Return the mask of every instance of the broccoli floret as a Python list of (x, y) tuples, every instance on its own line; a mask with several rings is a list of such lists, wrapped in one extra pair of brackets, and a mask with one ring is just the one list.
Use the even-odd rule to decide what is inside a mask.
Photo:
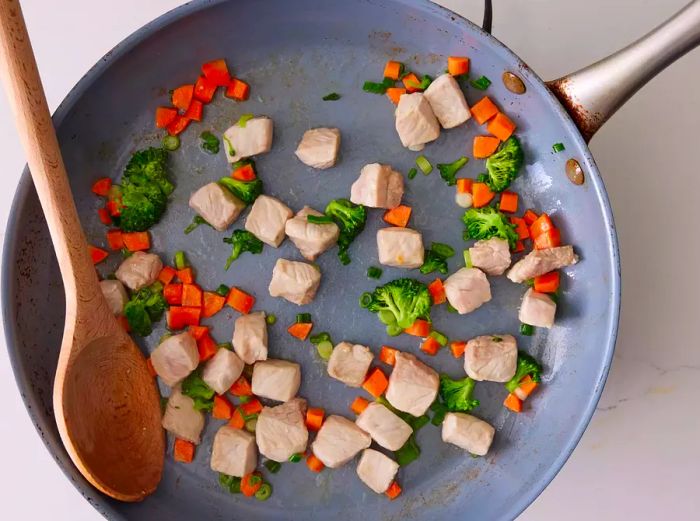
[(357, 205), (346, 199), (336, 199), (329, 202), (324, 213), (336, 223), (340, 230), (338, 241), (339, 250), (338, 255), (343, 264), (348, 264), (350, 260), (347, 250), (353, 241), (363, 230), (365, 226), (367, 215), (367, 209), (362, 205)]
[(160, 320), (166, 308), (167, 304), (162, 293), (163, 287), (159, 281), (150, 286), (142, 289), (135, 293), (127, 303), (124, 309), (124, 315), (128, 322), (131, 331), (141, 336), (148, 336), (152, 331), (152, 324)]
[(508, 241), (510, 247), (513, 248), (518, 240), (518, 236), (515, 230), (515, 227), (503, 213), (491, 207), (484, 207), (482, 208), (471, 208), (466, 211), (463, 218), (466, 228), (464, 236), (465, 240), (470, 239), (478, 240), (487, 239), (494, 237), (498, 237)]
[(193, 399), (195, 409), (201, 411), (211, 411), (213, 408), (213, 402), (215, 391), (208, 386), (201, 377), (200, 371), (197, 370), (193, 372), (182, 381), (181, 388), (183, 394)]
[(459, 170), (468, 162), (468, 158), (462, 157), (452, 163), (448, 164), (437, 164), (437, 167), (443, 180), (450, 186), (455, 185), (456, 183), (456, 175)]
[(232, 245), (232, 251), (226, 262), (225, 269), (228, 270), (230, 266), (242, 253), (247, 252), (254, 254), (258, 254), (262, 252), (263, 248), (263, 242), (250, 232), (245, 230), (235, 230), (230, 238), (224, 238), (223, 241)]
[(499, 192), (505, 190), (516, 177), (524, 161), (524, 156), (522, 148), (519, 141), (516, 137), (512, 136), (500, 145), (497, 151), (486, 160), (486, 167), (488, 174), (487, 184), (492, 191)]
[(512, 393), (518, 387), (520, 382), (525, 376), (530, 375), (530, 376), (534, 382), (540, 382), (540, 378), (542, 370), (541, 365), (532, 357), (523, 351), (519, 351), (518, 354), (517, 367), (516, 372), (512, 379), (505, 384), (507, 390)]
[(159, 186), (166, 196), (171, 194), (174, 189), (173, 185), (170, 181), (167, 167), (168, 153), (165, 149), (161, 148), (150, 147), (150, 148), (138, 151), (134, 153), (125, 168), (124, 175), (124, 179), (133, 184), (144, 184), (147, 182), (153, 182)]
[(263, 186), (262, 181), (258, 178), (251, 181), (242, 181), (228, 177), (224, 177), (219, 180), (219, 183), (226, 188), (238, 198), (247, 204), (252, 204), (263, 191)]
[(479, 400), (472, 398), (472, 396), (476, 382), (472, 379), (468, 377), (458, 380), (454, 380), (443, 374), (440, 377), (440, 383), (439, 394), (447, 410), (453, 412), (464, 412), (469, 411), (479, 405)]
[(394, 336), (412, 325), (416, 319), (428, 316), (432, 302), (429, 291), (425, 285), (417, 280), (406, 278), (402, 278), (391, 281), (384, 285), (378, 287), (371, 293), (364, 293), (360, 301), (361, 306), (378, 315), (381, 322), (387, 325), (387, 333)]

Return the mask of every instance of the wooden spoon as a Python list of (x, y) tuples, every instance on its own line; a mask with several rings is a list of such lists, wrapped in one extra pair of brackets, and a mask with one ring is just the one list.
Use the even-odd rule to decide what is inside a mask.
[(66, 293), (66, 319), (54, 387), (53, 406), (59, 432), (72, 461), (89, 482), (106, 494), (121, 501), (138, 501), (154, 491), (160, 481), (164, 459), (164, 442), (159, 395), (154, 378), (150, 375), (143, 355), (112, 314), (102, 294), (77, 212), (20, 6), (17, 0), (0, 0), (0, 70), (14, 113), (19, 133), (54, 245)]

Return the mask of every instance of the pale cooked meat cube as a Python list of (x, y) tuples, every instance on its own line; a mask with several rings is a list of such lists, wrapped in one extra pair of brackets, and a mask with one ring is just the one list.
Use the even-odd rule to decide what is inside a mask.
[(243, 371), (245, 363), (233, 352), (225, 348), (219, 348), (216, 353), (210, 360), (206, 362), (202, 371), (202, 378), (206, 384), (218, 394), (221, 395), (227, 392), (235, 381), (239, 378)]
[(288, 401), (296, 396), (301, 382), (301, 372), (299, 364), (285, 360), (275, 359), (268, 359), (268, 360), (256, 362), (253, 368), (252, 383), (252, 391), (255, 395), (274, 400), (284, 402)]
[(262, 116), (253, 118), (249, 120), (242, 126), (237, 123), (226, 130), (223, 137), (225, 154), (229, 162), (233, 163), (241, 159), (268, 152), (271, 148), (273, 136), (273, 123), (270, 118)]
[(250, 365), (259, 360), (266, 360), (268, 353), (268, 334), (265, 312), (256, 312), (242, 315), (235, 320), (232, 342), (235, 352), (243, 362)]
[(403, 94), (400, 98), (395, 113), (396, 120), (395, 125), (403, 146), (415, 151), (423, 149), (425, 143), (436, 140), (440, 134), (440, 126), (436, 117), (429, 103), (422, 93)]
[(370, 365), (374, 357), (368, 347), (357, 344), (354, 345), (348, 342), (341, 342), (334, 348), (327, 365), (328, 374), (332, 377), (352, 387), (360, 387), (363, 383)]
[(557, 304), (546, 294), (535, 291), (530, 287), (525, 294), (519, 310), (519, 320), (523, 323), (538, 327), (550, 328), (554, 325)]
[(382, 453), (373, 449), (365, 449), (362, 454), (358, 463), (357, 470), (358, 477), (370, 488), (375, 492), (379, 494), (384, 494), (394, 480), (399, 468), (398, 463)]
[(383, 265), (411, 269), (420, 267), (424, 261), (424, 248), (421, 233), (413, 229), (400, 227), (388, 227), (377, 230), (377, 242), (379, 263)]
[(453, 444), (477, 456), (483, 456), (487, 454), (492, 443), (495, 432), (494, 427), (484, 421), (469, 414), (462, 413), (448, 412), (445, 417), (442, 426), (442, 441)]
[(511, 256), (508, 241), (494, 237), (489, 239), (477, 241), (473, 246), (469, 248), (469, 255), (473, 267), (481, 269), (488, 275), (495, 276), (502, 275), (511, 263)]
[(369, 447), (371, 443), (371, 437), (350, 420), (341, 416), (329, 415), (323, 423), (312, 445), (312, 452), (326, 467), (337, 468), (347, 463), (361, 451)]
[(279, 246), (284, 239), (285, 233), (285, 225), (287, 220), (291, 218), (293, 214), (292, 210), (276, 198), (264, 195), (259, 195), (253, 204), (245, 222), (245, 229), (253, 234), (263, 242), (275, 248)]
[(456, 309), (459, 314), (465, 314), (473, 311), (485, 303), (491, 300), (491, 296), (490, 285), (486, 276), (482, 271), (476, 268), (462, 268), (444, 280), (444, 285), (446, 296), (450, 304)]
[(362, 169), (358, 178), (351, 186), (351, 194), (350, 198), (351, 202), (373, 208), (378, 208), (391, 209), (400, 206), (404, 191), (404, 183), (402, 174), (394, 170), (388, 165), (383, 165), (378, 163), (366, 164)]
[(111, 312), (115, 315), (122, 315), (125, 306), (129, 299), (124, 285), (118, 280), (109, 280), (108, 279), (100, 281), (101, 291), (107, 302)]
[(156, 281), (163, 267), (161, 259), (155, 254), (137, 251), (124, 260), (115, 272), (117, 279), (130, 289), (136, 291), (152, 284)]
[(413, 431), (410, 425), (385, 406), (376, 402), (371, 402), (359, 416), (356, 420), (356, 424), (363, 430), (368, 433), (377, 444), (386, 449), (395, 451), (401, 448), (409, 438)]
[(195, 339), (187, 332), (171, 336), (162, 342), (152, 353), (150, 359), (155, 371), (165, 384), (172, 387), (188, 376), (199, 365), (199, 356)]
[(236, 477), (242, 477), (254, 471), (257, 465), (257, 451), (254, 435), (244, 430), (224, 425), (216, 432), (212, 446), (210, 466), (213, 471)]
[(514, 375), (517, 367), (517, 347), (515, 338), (511, 335), (482, 335), (468, 341), (465, 351), (464, 367), (467, 374), (470, 378), (479, 381), (508, 382)]
[(234, 222), (245, 208), (246, 204), (235, 196), (228, 190), (217, 183), (213, 182), (205, 185), (192, 194), (189, 201), (189, 206), (201, 217), (217, 231), (224, 231)]
[(336, 128), (314, 128), (306, 131), (303, 136), (295, 152), (298, 159), (308, 166), (318, 169), (327, 169), (335, 165), (337, 158), (340, 145), (340, 131)]
[(306, 450), (308, 439), (308, 431), (305, 423), (306, 401), (298, 397), (283, 404), (273, 407), (264, 407), (258, 417), (255, 432), (256, 440), (260, 453), (269, 459), (279, 462), (286, 462), (293, 454), (302, 453)]
[(407, 353), (400, 352), (396, 354), (394, 368), (390, 376), (385, 397), (394, 408), (417, 417), (425, 413), (436, 398), (439, 386), (439, 377), (437, 372), (420, 361), (414, 356)]
[(471, 116), (465, 97), (457, 82), (451, 74), (446, 73), (434, 79), (424, 93), (424, 96), (429, 102), (433, 112), (443, 128), (448, 129), (453, 128), (467, 121)]
[(299, 250), (303, 257), (308, 260), (313, 261), (322, 253), (337, 243), (340, 231), (338, 227), (335, 223), (323, 223), (321, 224), (309, 222), (307, 218), (309, 215), (318, 216), (324, 215), (313, 208), (306, 206), (290, 219), (286, 222), (285, 229), (286, 234)]
[(271, 296), (284, 298), (289, 301), (298, 305), (304, 305), (313, 301), (321, 281), (321, 274), (320, 269), (308, 263), (278, 259), (273, 269), (272, 277), (268, 289)]
[(201, 439), (201, 433), (205, 424), (205, 417), (203, 413), (194, 408), (194, 400), (183, 394), (179, 386), (173, 388), (167, 402), (162, 420), (162, 424), (163, 428), (175, 436), (198, 445)]
[(536, 249), (531, 252), (514, 264), (507, 274), (507, 276), (512, 282), (520, 283), (533, 278), (564, 267), (578, 263), (579, 257), (575, 254), (572, 245), (570, 245), (553, 248), (543, 249)]

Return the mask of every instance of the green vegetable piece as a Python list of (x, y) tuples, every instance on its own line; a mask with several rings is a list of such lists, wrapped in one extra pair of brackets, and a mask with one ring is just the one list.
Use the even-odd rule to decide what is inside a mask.
[(525, 376), (529, 375), (534, 382), (540, 382), (541, 378), (542, 367), (533, 357), (522, 351), (518, 351), (518, 358), (516, 372), (512, 379), (505, 384), (506, 389), (512, 393), (519, 386), (520, 382)]
[(404, 329), (405, 328), (401, 328), (398, 324), (395, 323), (391, 323), (393, 324), (387, 324), (386, 331), (388, 335), (394, 337), (399, 335), (403, 333)]
[(454, 162), (447, 164), (437, 164), (437, 167), (440, 173), (441, 178), (446, 182), (448, 186), (452, 186), (456, 184), (456, 177), (457, 173), (468, 161), (468, 157), (461, 157)]
[(180, 146), (180, 139), (178, 136), (168, 135), (163, 138), (162, 143), (163, 148), (168, 151), (176, 151)]
[(373, 279), (377, 279), (381, 278), (383, 271), (383, 270), (377, 267), (371, 266), (367, 269), (367, 277)]
[(420, 273), (427, 274), (437, 271), (443, 274), (447, 274), (448, 272), (447, 258), (431, 249), (429, 250), (425, 250), (424, 261), (423, 265), (420, 268)]
[(225, 144), (227, 149), (228, 155), (232, 156), (232, 157), (236, 155), (236, 152), (232, 144), (228, 138), (224, 135), (222, 138)]
[(416, 159), (416, 164), (421, 171), (424, 175), (428, 175), (433, 171), (433, 167), (429, 161), (423, 155), (419, 155)]
[(482, 173), (478, 175), (476, 179), (476, 182), (483, 183), (487, 183), (489, 178), (487, 173)]
[(219, 482), (221, 486), (225, 489), (227, 489), (230, 493), (235, 494), (241, 493), (241, 478), (235, 477), (220, 473), (219, 476)]
[(428, 75), (423, 75), (423, 76), (420, 83), (418, 87), (420, 90), (424, 90), (428, 88), (432, 82), (432, 78)]
[(309, 214), (311, 215), (307, 215), (307, 222), (315, 224), (329, 224), (334, 222), (332, 218), (324, 215), (320, 216), (313, 215)]
[(525, 285), (527, 285), (529, 287), (534, 287), (534, 279), (528, 279), (525, 281)]
[(491, 84), (491, 83), (490, 79), (485, 76), (482, 76), (476, 80), (472, 80), (469, 82), (472, 87), (477, 89), (478, 90), (486, 90)]
[(245, 421), (245, 425), (244, 425), (246, 430), (251, 433), (255, 433), (257, 424), (257, 415), (254, 415), (256, 416)]
[(396, 462), (401, 466), (405, 466), (416, 460), (420, 456), (421, 452), (415, 438), (415, 434), (412, 434), (401, 448), (394, 452)]
[(251, 181), (243, 181), (235, 179), (231, 177), (223, 177), (219, 179), (219, 184), (228, 190), (246, 204), (252, 204), (263, 191), (263, 182), (258, 178)]
[(185, 252), (183, 251), (177, 251), (175, 254), (174, 259), (174, 263), (177, 270), (181, 270), (187, 267), (188, 267), (189, 264), (186, 258)]
[(463, 252), (463, 256), (466, 269), (467, 268), (472, 268), (473, 264), (471, 260), (471, 255), (469, 249), (465, 249)]
[(254, 115), (250, 113), (246, 113), (246, 114), (241, 115), (238, 121), (237, 122), (237, 126), (242, 127), (240, 128), (245, 128), (248, 121), (254, 118)]
[(466, 226), (465, 237), (467, 239), (479, 240), (497, 237), (508, 241), (510, 248), (514, 248), (518, 240), (518, 236), (515, 230), (515, 225), (511, 223), (507, 216), (492, 207), (484, 207), (482, 208), (471, 208), (466, 211), (462, 219)]
[(173, 333), (169, 332), (165, 332), (160, 338), (158, 342), (158, 345), (162, 344), (163, 342), (172, 336), (173, 336)]
[(249, 252), (252, 254), (260, 254), (263, 249), (263, 243), (249, 231), (245, 230), (234, 230), (232, 236), (229, 238), (224, 238), (223, 241), (232, 245), (232, 251), (225, 264), (225, 270), (228, 270), (233, 262), (244, 252)]
[(265, 468), (269, 471), (274, 474), (278, 473), (279, 471), (282, 467), (281, 463), (278, 462), (273, 460), (267, 460), (264, 464)]
[(220, 284), (217, 288), (215, 292), (219, 295), (225, 297), (227, 297), (230, 291), (230, 287), (224, 284)]
[(478, 406), (480, 401), (472, 397), (476, 382), (472, 379), (468, 377), (458, 380), (454, 380), (443, 373), (440, 378), (439, 396), (443, 403), (446, 410), (453, 412), (464, 412), (469, 411)]
[(310, 313), (300, 313), (296, 315), (295, 322), (299, 324), (300, 323), (305, 324), (312, 323), (312, 317)]
[(510, 138), (500, 145), (497, 151), (486, 160), (487, 178), (486, 182), (491, 190), (495, 192), (501, 192), (509, 187), (511, 183), (517, 176), (524, 162), (524, 154), (520, 142), (515, 136), (511, 136)]
[(565, 145), (564, 147), (563, 143), (555, 143), (552, 147), (553, 150), (556, 154), (565, 150)]
[(329, 341), (324, 340), (324, 341), (319, 342), (316, 346), (317, 351), (319, 355), (323, 360), (328, 361), (330, 358), (334, 348), (332, 343)]
[(389, 87), (393, 87), (395, 83), (392, 79), (388, 78), (384, 78), (384, 80), (380, 83), (373, 82), (369, 81), (365, 81), (362, 88), (366, 92), (375, 94), (379, 94), (383, 95)]
[(347, 251), (350, 245), (353, 241), (364, 229), (367, 217), (367, 209), (362, 205), (356, 205), (347, 199), (336, 199), (329, 202), (325, 209), (324, 213), (332, 219), (338, 226), (340, 230), (340, 234), (338, 240), (338, 255), (342, 264), (346, 265), (351, 261)]
[(443, 243), (433, 242), (431, 245), (431, 250), (435, 253), (445, 258), (450, 258), (455, 255), (455, 251), (450, 245)]
[(238, 396), (238, 400), (241, 405), (244, 404), (248, 403), (252, 398), (249, 396), (242, 395), (244, 396)]
[(151, 334), (153, 323), (159, 321), (162, 317), (168, 304), (162, 294), (163, 286), (159, 281), (150, 286), (144, 288), (133, 294), (124, 307), (124, 315), (132, 332), (140, 336), (147, 336)]
[(329, 334), (326, 332), (322, 332), (315, 335), (312, 335), (309, 339), (309, 340), (312, 344), (317, 345), (322, 342), (325, 341), (331, 342), (331, 338)]
[(198, 215), (196, 215), (193, 219), (192, 223), (189, 225), (184, 229), (184, 234), (188, 234), (195, 230), (195, 229), (201, 225), (209, 225), (209, 224), (205, 219)]
[(371, 312), (376, 313), (384, 311), (389, 312), (394, 315), (395, 319), (392, 324), (387, 324), (387, 333), (394, 336), (412, 325), (418, 317), (428, 317), (432, 303), (429, 291), (424, 284), (414, 279), (400, 278), (377, 287), (371, 294), (363, 295), (360, 304)]
[(302, 455), (298, 453), (295, 453), (289, 457), (289, 462), (293, 463), (297, 463), (301, 461), (302, 457)]
[(431, 406), (430, 408), (433, 412), (433, 416), (430, 421), (434, 426), (438, 426), (442, 424), (446, 415), (448, 411), (447, 407), (438, 400), (436, 400)]
[(534, 326), (525, 323), (521, 323), (520, 328), (520, 333), (525, 336), (532, 336), (534, 333)]
[(220, 149), (220, 142), (218, 138), (210, 131), (205, 131), (200, 134), (200, 145), (203, 150), (211, 154), (218, 154)]
[(255, 494), (255, 498), (259, 501), (264, 501), (268, 500), (272, 493), (272, 486), (266, 482), (262, 484), (262, 485)]
[(231, 342), (225, 342), (223, 343), (218, 343), (217, 346), (220, 349), (226, 349), (230, 351), (233, 350), (233, 346)]
[(213, 407), (215, 391), (208, 386), (201, 377), (200, 371), (196, 370), (182, 381), (181, 388), (183, 394), (193, 399), (195, 409), (201, 411), (211, 411)]
[(273, 325), (276, 323), (277, 319), (276, 315), (272, 314), (268, 314), (267, 316), (266, 314), (266, 323), (269, 325)]
[(421, 416), (416, 418), (411, 422), (409, 422), (414, 431), (417, 431), (424, 426), (428, 424), (430, 420), (428, 416), (427, 415), (423, 415)]
[(439, 343), (441, 347), (443, 347), (448, 344), (448, 340), (447, 336), (436, 330), (432, 330), (429, 335), (429, 336), (433, 338)]
[(336, 101), (340, 99), (341, 95), (335, 92), (332, 92), (328, 94), (324, 96), (323, 96), (322, 100), (325, 101)]
[(448, 301), (446, 304), (446, 308), (449, 313), (456, 313), (458, 312)]
[(417, 169), (415, 168), (411, 168), (408, 172), (407, 176), (409, 180), (415, 178), (417, 174)]

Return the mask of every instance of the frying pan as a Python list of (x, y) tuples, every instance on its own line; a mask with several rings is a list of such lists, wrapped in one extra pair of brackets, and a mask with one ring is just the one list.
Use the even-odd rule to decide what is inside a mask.
[[(210, 420), (193, 465), (174, 464), (168, 455), (162, 483), (154, 495), (139, 504), (118, 503), (95, 492), (73, 466), (60, 441), (53, 418), (51, 392), (64, 316), (62, 288), (46, 225), (27, 171), (19, 183), (8, 225), (3, 264), (3, 313), (9, 354), (25, 404), (48, 449), (81, 493), (107, 518), (142, 520), (339, 518), (344, 519), (513, 519), (540, 493), (566, 461), (584, 431), (602, 391), (614, 349), (620, 304), (620, 263), (614, 225), (603, 181), (585, 143), (610, 114), (654, 74), (697, 44), (700, 37), (700, 1), (696, 1), (659, 30), (616, 56), (548, 86), (509, 50), (483, 30), (446, 9), (422, 0), (239, 0), (189, 3), (162, 16), (123, 41), (88, 72), (59, 107), (54, 118), (76, 201), (87, 235), (94, 244), (102, 244), (105, 231), (94, 216), (99, 203), (90, 192), (91, 181), (104, 174), (117, 175), (134, 149), (160, 143), (151, 123), (154, 107), (167, 102), (167, 89), (193, 80), (201, 63), (223, 55), (235, 72), (253, 85), (252, 99), (240, 105), (219, 97), (207, 108), (204, 123), (184, 133), (182, 150), (171, 156), (177, 187), (164, 220), (153, 229), (153, 249), (167, 259), (180, 249), (186, 250), (203, 286), (211, 289), (222, 283), (238, 285), (256, 294), (258, 308), (277, 315), (279, 323), (270, 329), (271, 356), (299, 361), (304, 375), (300, 394), (330, 412), (348, 416), (348, 405), (357, 392), (329, 378), (310, 345), (292, 341), (285, 331), (300, 308), (267, 296), (266, 287), (276, 258), (300, 258), (288, 240), (277, 250), (267, 247), (261, 256), (243, 255), (228, 273), (222, 269), (229, 250), (221, 235), (204, 226), (186, 237), (181, 231), (192, 218), (186, 199), (194, 189), (227, 173), (225, 158), (202, 153), (196, 136), (205, 128), (220, 133), (244, 113), (267, 114), (275, 120), (274, 152), (259, 158), (258, 165), (267, 193), (280, 198), (297, 211), (304, 203), (321, 209), (329, 199), (346, 196), (362, 165), (379, 160), (407, 172), (417, 155), (402, 148), (393, 128), (392, 108), (385, 97), (363, 93), (362, 81), (378, 78), (388, 57), (404, 61), (417, 72), (435, 75), (443, 71), (446, 55), (469, 55), (473, 77), (484, 75), (494, 80), (488, 91), (516, 122), (526, 150), (526, 167), (513, 186), (521, 195), (521, 204), (553, 214), (567, 243), (574, 244), (583, 261), (566, 272), (556, 328), (518, 339), (519, 346), (540, 358), (545, 366), (544, 383), (519, 416), (503, 409), (504, 388), (498, 384), (479, 384), (476, 393), (482, 404), (475, 412), (498, 428), (490, 455), (475, 459), (440, 441), (438, 429), (427, 425), (417, 434), (423, 455), (399, 473), (404, 492), (394, 503), (369, 491), (355, 476), (354, 465), (312, 476), (303, 465), (285, 464), (280, 473), (269, 477), (275, 493), (265, 504), (223, 492), (208, 465), (210, 444), (219, 422)], [(372, 210), (365, 232), (351, 246), (352, 264), (343, 268), (331, 251), (318, 260), (324, 279), (315, 303), (303, 309), (312, 313), (319, 331), (327, 330), (336, 341), (345, 339), (379, 348), (384, 342), (417, 353), (417, 341), (404, 336), (388, 340), (377, 318), (358, 307), (357, 297), (375, 284), (364, 276), (368, 266), (377, 264), (375, 238), (382, 213)], [(414, 209), (413, 226), (423, 232), (425, 242), (440, 241), (462, 249), (460, 209), (451, 202), (453, 192), (435, 174), (408, 181), (405, 199)], [(491, 279), (494, 300), (466, 317), (435, 310), (435, 327), (453, 338), (469, 338), (483, 333), (517, 333), (517, 306), (525, 289), (500, 277)], [(303, 131), (314, 126), (339, 126), (343, 135), (340, 164), (328, 172), (311, 171), (296, 160), (292, 153)], [(444, 133), (423, 152), (435, 163), (455, 160), (477, 131), (474, 123)], [(217, 341), (229, 341), (234, 315), (227, 310), (210, 321)], [(432, 366), (455, 377), (463, 373), (461, 363), (444, 353), (427, 361)], [(499, 79), (504, 70), (518, 74), (528, 89), (522, 96), (508, 92)], [(573, 185), (565, 174), (565, 161), (576, 158), (586, 176), (583, 185)], [(150, 351), (164, 331), (162, 324), (141, 346)], [(462, 173), (475, 177), (484, 167), (472, 160)], [(383, 282), (406, 274), (404, 270), (385, 268)], [(338, 102), (322, 102), (320, 97), (333, 90), (343, 94)], [(474, 103), (483, 93), (468, 88), (467, 101)], [(103, 275), (115, 269), (117, 258), (100, 268)], [(564, 153), (552, 153), (553, 142), (566, 145)], [(450, 260), (451, 272), (459, 268), (457, 257)]]

